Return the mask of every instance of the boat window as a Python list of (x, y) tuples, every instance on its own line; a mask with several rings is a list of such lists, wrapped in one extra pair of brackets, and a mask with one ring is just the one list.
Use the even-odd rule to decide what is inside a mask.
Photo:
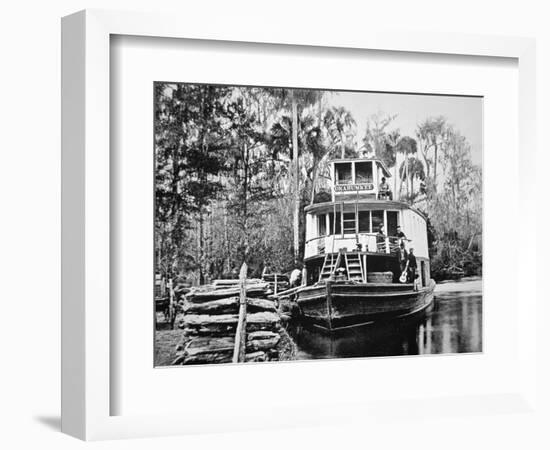
[(336, 180), (336, 184), (352, 184), (352, 176), (351, 163), (341, 163), (335, 164)]
[(318, 236), (325, 236), (326, 234), (326, 217), (323, 213), (323, 215), (319, 215), (317, 216), (318, 226)]
[(384, 212), (382, 211), (372, 211), (372, 226), (373, 232), (378, 232), (380, 227), (380, 226), (384, 225)]
[(352, 213), (344, 213), (343, 220), (344, 230), (344, 234), (354, 234), (356, 231), (355, 212), (350, 212)]
[(397, 232), (398, 218), (398, 212), (396, 211), (387, 211), (387, 235), (390, 236), (396, 236)]
[(335, 220), (334, 213), (329, 213), (329, 220), (330, 234), (332, 235), (337, 234), (341, 234), (341, 217), (339, 212), (336, 213), (336, 218)]
[(367, 233), (371, 232), (370, 227), (370, 211), (359, 211), (359, 223), (358, 225), (360, 234), (361, 233)]
[(358, 162), (355, 164), (356, 180), (356, 184), (363, 183), (372, 183), (373, 179), (372, 162)]

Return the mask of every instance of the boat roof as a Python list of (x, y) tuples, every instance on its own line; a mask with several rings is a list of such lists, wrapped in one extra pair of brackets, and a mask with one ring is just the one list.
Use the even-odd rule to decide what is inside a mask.
[(326, 211), (331, 212), (335, 205), (339, 208), (343, 205), (357, 205), (366, 207), (370, 209), (394, 210), (396, 209), (400, 210), (407, 209), (414, 211), (427, 221), (427, 216), (417, 208), (403, 201), (389, 200), (362, 199), (360, 200), (353, 200), (329, 202), (315, 203), (304, 208), (305, 213), (313, 213)]
[(363, 158), (353, 158), (333, 159), (329, 161), (332, 163), (340, 163), (363, 162), (375, 162), (381, 167), (385, 177), (387, 177), (391, 178), (391, 174), (385, 165), (380, 159), (373, 157), (365, 157)]

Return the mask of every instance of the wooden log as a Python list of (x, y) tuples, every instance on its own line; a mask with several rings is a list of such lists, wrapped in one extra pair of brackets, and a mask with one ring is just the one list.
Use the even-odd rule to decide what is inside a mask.
[[(222, 287), (227, 287), (234, 286), (238, 287), (239, 285), (240, 280), (238, 279), (215, 279), (212, 284), (215, 288)], [(247, 285), (250, 284), (250, 285), (258, 283), (264, 283), (261, 279), (256, 278), (254, 279), (247, 279)]]
[(180, 343), (177, 348), (181, 348), (180, 353), (188, 357), (195, 356), (206, 353), (226, 353), (231, 354), (234, 347), (234, 339), (230, 337), (198, 337), (188, 341), (183, 347)]
[[(199, 314), (237, 314), (239, 310), (239, 297), (229, 297), (201, 303), (194, 303), (186, 300), (183, 305), (183, 309), (184, 313)], [(275, 305), (272, 301), (258, 298), (247, 298), (247, 309), (252, 312), (271, 311), (276, 311)]]
[[(221, 355), (225, 354), (232, 355), (235, 344), (235, 339), (231, 337), (196, 337), (185, 343), (178, 344), (176, 354), (184, 359), (196, 357), (200, 355), (210, 354)], [(268, 338), (247, 340), (246, 345), (246, 352), (250, 353), (260, 351), (264, 351), (272, 349), (277, 345), (280, 340), (280, 335), (271, 332), (272, 337)]]
[(276, 346), (280, 340), (280, 335), (275, 335), (277, 336), (271, 339), (251, 340), (246, 343), (246, 348), (247, 352), (262, 351), (270, 350)]
[(279, 336), (279, 334), (271, 331), (258, 331), (254, 332), (248, 333), (247, 338), (248, 341), (255, 340), (272, 339), (275, 337)]
[(244, 361), (247, 362), (261, 362), (266, 361), (266, 353), (263, 351), (256, 351), (258, 352), (249, 353), (245, 354), (245, 358)]
[[(226, 288), (214, 290), (201, 290), (197, 289), (190, 292), (185, 296), (189, 301), (196, 302), (204, 302), (227, 297), (240, 296), (241, 288), (237, 286), (237, 287)], [(250, 297), (264, 296), (269, 287), (269, 283), (256, 283), (251, 285), (246, 284), (246, 294)]]
[(231, 354), (217, 353), (204, 353), (193, 356), (185, 357), (184, 356), (176, 358), (175, 362), (173, 363), (185, 365), (210, 364), (230, 363), (232, 359)]
[(192, 327), (196, 327), (207, 326), (213, 324), (231, 324), (236, 325), (238, 320), (238, 315), (236, 314), (209, 315), (202, 314), (187, 314), (183, 316), (182, 322), (185, 326)]
[[(188, 314), (183, 317), (182, 322), (186, 327), (197, 327), (213, 325), (237, 325), (238, 319), (238, 315), (234, 314), (209, 315), (195, 314)], [(260, 312), (256, 313), (247, 314), (247, 323), (254, 324), (270, 324), (279, 323), (280, 319), (276, 313), (272, 312)]]

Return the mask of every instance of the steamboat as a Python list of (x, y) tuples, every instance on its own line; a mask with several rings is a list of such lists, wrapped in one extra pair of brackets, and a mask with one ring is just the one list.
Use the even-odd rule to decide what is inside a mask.
[(315, 203), (305, 208), (306, 218), (306, 237), (302, 286), (297, 289), (295, 298), (305, 319), (326, 330), (332, 331), (380, 321), (415, 315), (428, 309), (433, 301), (435, 283), (430, 277), (430, 264), (428, 246), (426, 217), (417, 209), (403, 201), (395, 201), (387, 180), (391, 178), (391, 174), (380, 160), (373, 158), (339, 159), (330, 162), (331, 179), (330, 186), (331, 201)]

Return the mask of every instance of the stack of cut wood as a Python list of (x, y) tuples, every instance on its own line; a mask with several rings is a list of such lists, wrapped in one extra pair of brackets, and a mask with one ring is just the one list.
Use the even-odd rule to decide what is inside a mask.
[[(176, 349), (177, 357), (173, 364), (199, 364), (231, 362), (235, 345), (235, 336), (238, 322), (240, 302), (240, 286), (235, 283), (231, 284), (223, 279), (224, 283), (195, 289), (188, 293), (181, 305), (184, 315), (178, 326), (184, 330), (184, 336)], [(280, 318), (273, 301), (262, 298), (268, 291), (268, 284), (248, 279), (245, 287), (247, 300), (245, 362), (278, 360), (277, 345), (281, 338), (281, 329)]]

